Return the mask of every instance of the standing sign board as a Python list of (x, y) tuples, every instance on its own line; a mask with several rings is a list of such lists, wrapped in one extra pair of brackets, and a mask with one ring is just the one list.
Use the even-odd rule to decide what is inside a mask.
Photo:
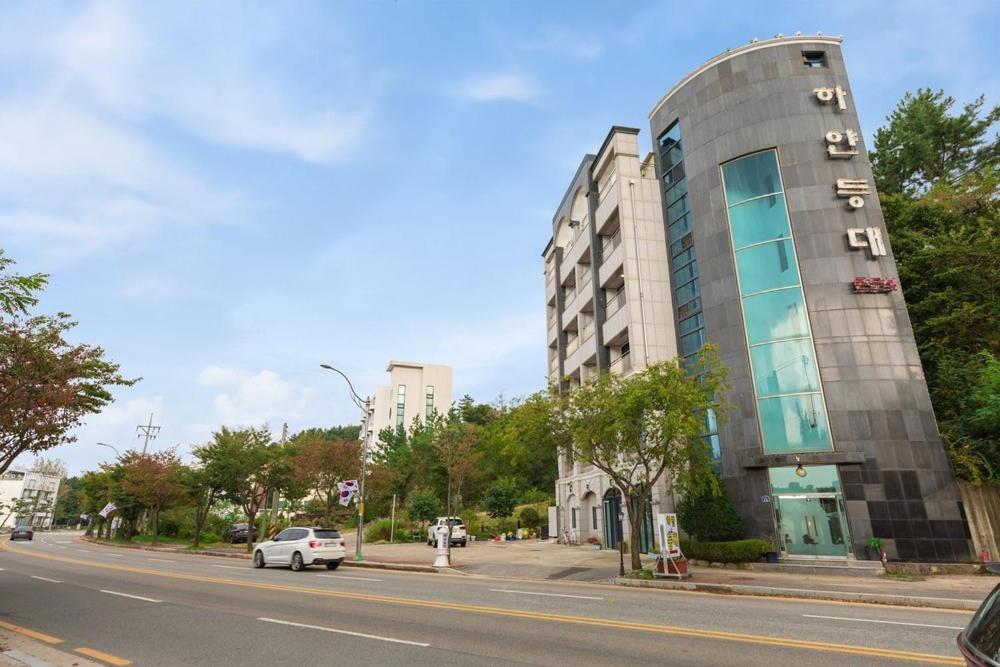
[(660, 561), (656, 570), (656, 576), (671, 576), (682, 578), (690, 576), (687, 572), (687, 565), (680, 547), (679, 530), (676, 513), (657, 513), (657, 530), (660, 546)]

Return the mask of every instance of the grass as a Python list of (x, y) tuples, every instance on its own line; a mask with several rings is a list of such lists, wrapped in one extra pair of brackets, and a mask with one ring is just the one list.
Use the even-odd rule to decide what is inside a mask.
[(900, 573), (884, 573), (878, 576), (889, 579), (900, 581), (923, 581), (927, 580), (925, 576)]

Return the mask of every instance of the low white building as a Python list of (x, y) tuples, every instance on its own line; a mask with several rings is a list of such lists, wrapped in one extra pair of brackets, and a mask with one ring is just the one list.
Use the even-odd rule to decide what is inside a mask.
[[(61, 481), (61, 477), (45, 475), (39, 472), (9, 469), (0, 476), (0, 526), (7, 528), (21, 524), (30, 524), (38, 528), (49, 528), (52, 524), (55, 506)], [(17, 499), (24, 500), (21, 510), (15, 514), (13, 506)]]
[(416, 417), (423, 424), (431, 413), (447, 415), (452, 403), (452, 370), (450, 366), (401, 361), (390, 361), (386, 369), (390, 376), (390, 385), (376, 388), (371, 410), (362, 429), (362, 437), (368, 432), (373, 447), (378, 447), (378, 435), (384, 429), (391, 428), (399, 432), (408, 430)]

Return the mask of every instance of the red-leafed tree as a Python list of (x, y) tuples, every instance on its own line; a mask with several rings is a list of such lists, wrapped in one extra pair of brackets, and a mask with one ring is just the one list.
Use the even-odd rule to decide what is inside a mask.
[(331, 518), (339, 498), (338, 482), (357, 478), (360, 463), (361, 443), (356, 440), (344, 439), (332, 441), (307, 433), (304, 437), (296, 438), (293, 442), (296, 452), (293, 459), (295, 481), (305, 494), (311, 492), (323, 507), (325, 525), (331, 525)]
[(182, 465), (173, 451), (162, 451), (150, 454), (134, 454), (124, 468), (125, 475), (122, 484), (123, 490), (137, 499), (152, 514), (152, 545), (158, 544), (158, 523), (160, 512), (178, 504), (184, 495), (184, 488), (181, 483)]

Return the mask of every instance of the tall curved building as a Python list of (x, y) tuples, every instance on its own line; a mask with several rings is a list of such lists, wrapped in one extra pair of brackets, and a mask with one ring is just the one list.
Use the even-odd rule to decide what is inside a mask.
[(762, 41), (726, 51), (680, 80), (650, 112), (656, 174), (662, 200), (677, 350), (689, 355), (705, 342), (715, 343), (731, 373), (728, 418), (705, 428), (719, 454), (722, 476), (751, 536), (774, 535), (787, 557), (863, 558), (866, 539), (880, 537), (890, 557), (924, 561), (970, 560), (972, 544), (955, 480), (937, 428), (875, 187), (838, 38), (795, 36)]

